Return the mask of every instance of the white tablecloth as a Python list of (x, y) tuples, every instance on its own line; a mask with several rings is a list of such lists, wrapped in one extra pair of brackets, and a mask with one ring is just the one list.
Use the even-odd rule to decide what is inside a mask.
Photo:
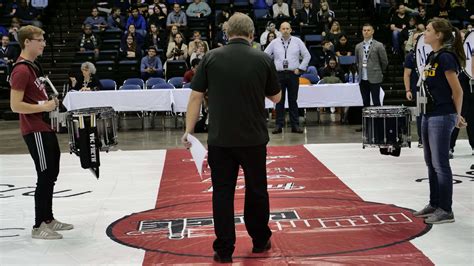
[[(67, 110), (74, 110), (82, 108), (110, 106), (116, 111), (164, 111), (185, 112), (191, 91), (191, 89), (158, 89), (154, 90), (136, 90), (114, 91), (78, 92), (69, 92), (64, 99), (63, 103)], [(298, 96), (298, 107), (303, 108), (328, 107), (351, 106), (361, 106), (363, 105), (358, 83), (349, 83), (347, 84), (326, 84), (307, 86), (300, 86)], [(273, 108), (274, 104), (270, 100), (266, 99), (266, 108)], [(384, 93), (381, 89), (380, 100), (383, 104)], [(288, 100), (284, 103), (288, 107)]]
[(172, 104), (173, 98), (172, 89), (157, 89), (155, 90), (132, 90), (110, 91), (73, 92), (68, 92), (63, 102), (63, 104), (69, 111), (83, 108), (111, 106), (116, 111), (172, 111)]

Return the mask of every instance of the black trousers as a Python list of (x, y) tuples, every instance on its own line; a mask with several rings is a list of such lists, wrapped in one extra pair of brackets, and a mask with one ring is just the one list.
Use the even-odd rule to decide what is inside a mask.
[(269, 216), (269, 198), (267, 190), (266, 159), (266, 144), (262, 145), (249, 147), (226, 147), (208, 146), (208, 162), (211, 169), (211, 176), (213, 188), (213, 199), (212, 197), (214, 225), (216, 239), (213, 244), (213, 248), (219, 255), (226, 256), (232, 255), (236, 239), (234, 215), (234, 197), (236, 184), (240, 165), (243, 169), (245, 177), (245, 187), (244, 220), (247, 231), (251, 237), (254, 245), (260, 247), (264, 246), (272, 234), (268, 226)]
[(24, 139), (28, 147), (30, 154), (34, 161), (37, 173), (37, 180), (34, 200), (35, 198), (35, 227), (39, 227), (42, 222), (54, 219), (52, 208), (52, 202), (54, 186), (59, 173), (60, 159), (60, 151), (58, 141), (55, 132), (35, 132), (24, 136)]
[[(461, 114), (465, 119), (468, 124), (466, 128), (469, 141), (469, 143), (472, 149), (474, 149), (474, 93), (472, 93), (464, 91), (463, 98), (463, 104)], [(459, 128), (455, 128), (452, 133), (451, 137), (450, 148), (454, 149), (457, 138), (460, 130)]]
[(282, 93), (280, 102), (276, 104), (276, 127), (280, 128), (284, 127), (285, 117), (285, 101), (286, 93), (288, 93), (288, 102), (290, 119), (291, 127), (295, 128), (299, 126), (299, 116), (297, 100), (298, 96), (299, 84), (299, 76), (292, 71), (282, 71), (278, 72), (278, 76), (281, 87), (281, 91)]
[(370, 83), (369, 81), (365, 80), (361, 80), (359, 86), (360, 84), (360, 89), (363, 101), (363, 106), (366, 107), (370, 106), (370, 97), (372, 94), (372, 99), (374, 107), (375, 106), (381, 106), (380, 99), (380, 83)]

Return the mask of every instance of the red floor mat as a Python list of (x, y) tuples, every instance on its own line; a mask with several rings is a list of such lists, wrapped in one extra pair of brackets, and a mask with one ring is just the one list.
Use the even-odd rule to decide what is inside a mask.
[[(239, 178), (235, 204), (237, 237), (236, 249), (234, 253), (234, 262), (243, 262), (247, 264), (329, 263), (380, 264), (405, 264), (432, 265), (431, 261), (408, 241), (425, 233), (431, 228), (420, 219), (412, 217), (410, 210), (396, 206), (372, 202), (365, 202), (302, 146), (269, 147), (267, 163), (271, 210), (272, 248), (270, 252), (257, 255), (251, 254), (251, 242), (246, 232), (242, 217), (244, 185), (243, 179)], [(169, 150), (167, 154), (158, 198), (155, 209), (133, 214), (117, 221), (108, 228), (108, 235), (114, 240), (125, 245), (147, 250), (144, 260), (145, 265), (160, 263), (212, 263), (212, 243), (214, 236), (212, 223), (211, 194), (212, 189), (209, 169), (204, 173), (202, 181), (197, 173), (189, 152), (185, 150)]]

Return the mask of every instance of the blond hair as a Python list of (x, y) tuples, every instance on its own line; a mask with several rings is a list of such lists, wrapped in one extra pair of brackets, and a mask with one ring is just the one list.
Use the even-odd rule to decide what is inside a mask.
[(228, 21), (228, 27), (227, 32), (229, 37), (240, 36), (248, 36), (253, 35), (254, 31), (255, 31), (254, 26), (252, 19), (248, 16), (242, 13), (238, 12), (237, 12), (232, 15)]
[(31, 25), (27, 25), (20, 28), (18, 32), (18, 38), (19, 44), (22, 50), (25, 48), (25, 40), (27, 39), (31, 40), (35, 38), (35, 36), (42, 35), (46, 34), (45, 33), (41, 28)]

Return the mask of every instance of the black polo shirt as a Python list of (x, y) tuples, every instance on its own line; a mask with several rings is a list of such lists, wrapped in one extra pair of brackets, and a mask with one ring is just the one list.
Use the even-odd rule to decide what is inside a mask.
[(267, 114), (265, 110), (265, 97), (278, 94), (280, 87), (274, 63), (268, 55), (251, 47), (247, 40), (238, 38), (231, 40), (228, 45), (207, 52), (198, 67), (192, 81), (192, 89), (203, 93), (208, 91), (209, 105), (209, 117), (208, 144), (213, 146), (228, 147), (240, 147), (261, 145), (267, 143), (269, 139), (266, 121)]

